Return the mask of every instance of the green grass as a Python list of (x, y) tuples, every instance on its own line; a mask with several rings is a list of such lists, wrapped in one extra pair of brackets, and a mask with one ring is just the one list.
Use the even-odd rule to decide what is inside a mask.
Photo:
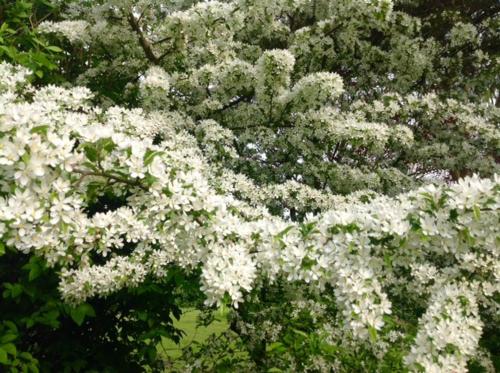
[(182, 348), (192, 345), (196, 349), (196, 342), (200, 343), (204, 341), (212, 334), (220, 334), (228, 329), (227, 312), (221, 311), (216, 312), (215, 320), (206, 327), (201, 326), (197, 326), (197, 318), (201, 311), (194, 309), (184, 309), (180, 320), (174, 320), (174, 326), (184, 331), (185, 334), (178, 345), (170, 339), (163, 339), (158, 349), (160, 354), (165, 354), (171, 359), (176, 359), (180, 357)]

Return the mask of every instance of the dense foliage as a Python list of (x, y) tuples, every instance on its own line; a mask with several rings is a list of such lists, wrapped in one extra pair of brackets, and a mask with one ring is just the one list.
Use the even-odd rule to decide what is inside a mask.
[[(3, 300), (0, 306), (0, 364), (13, 371), (302, 371), (415, 371), (436, 372), (491, 371), (499, 368), (500, 223), (499, 133), (499, 4), (487, 0), (458, 5), (456, 1), (382, 0), (238, 0), (226, 1), (88, 0), (84, 1), (13, 1), (0, 6), (0, 49), (6, 62), (0, 62), (0, 271)], [(174, 365), (163, 366), (156, 347), (163, 336), (178, 341), (182, 333), (172, 323), (186, 303), (200, 307), (231, 306), (230, 330), (185, 353)]]
[(30, 68), (34, 74), (34, 78), (41, 82), (60, 81), (61, 77), (56, 73), (61, 54), (63, 51), (60, 47), (50, 44), (45, 36), (37, 31), (37, 26), (45, 20), (54, 16), (58, 8), (53, 4), (48, 1), (42, 0), (29, 1), (15, 0), (4, 0), (0, 5), (0, 58)]

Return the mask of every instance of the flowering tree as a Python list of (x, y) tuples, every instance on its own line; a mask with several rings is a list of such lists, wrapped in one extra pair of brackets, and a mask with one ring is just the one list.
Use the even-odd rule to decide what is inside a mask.
[[(499, 250), (498, 108), (494, 76), (498, 62), (489, 45), (496, 18), (482, 7), (445, 16), (456, 22), (445, 32), (434, 27), (431, 15), (420, 15), (418, 2), (364, 1), (225, 1), (165, 3), (150, 1), (95, 1), (61, 4), (66, 20), (43, 22), (38, 28), (69, 52), (60, 60), (60, 73), (68, 78), (69, 87), (31, 86), (28, 70), (5, 63), (0, 64), (0, 235), (6, 249), (39, 258), (57, 275), (59, 294), (77, 322), (96, 315), (90, 304), (163, 281), (175, 271), (197, 274), (206, 306), (228, 304), (234, 308), (232, 328), (246, 344), (250, 357), (243, 368), (328, 371), (370, 370), (465, 371), (475, 363), (492, 370), (490, 336), (498, 332)], [(276, 290), (279, 315), (264, 299)], [(195, 357), (190, 367), (204, 369), (203, 357)], [(121, 314), (110, 320), (119, 325)]]

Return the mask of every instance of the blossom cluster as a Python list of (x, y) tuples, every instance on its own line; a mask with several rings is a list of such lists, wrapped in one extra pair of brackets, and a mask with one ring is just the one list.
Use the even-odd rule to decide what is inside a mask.
[(149, 88), (153, 89), (157, 88), (162, 90), (166, 92), (169, 90), (169, 77), (164, 70), (156, 66), (153, 66), (148, 69), (145, 75), (143, 80), (141, 82), (141, 86), (145, 88)]
[[(251, 289), (258, 276), (312, 284), (321, 288), (328, 284), (335, 289), (335, 299), (342, 314), (343, 327), (358, 339), (366, 341), (375, 334), (384, 332), (384, 318), (392, 312), (390, 294), (397, 293), (418, 297), (413, 288), (413, 276), (418, 279), (424, 294), (432, 294), (430, 300), (419, 299), (428, 308), (407, 361), (411, 366), (437, 364), (428, 360), (431, 352), (441, 366), (462, 368), (477, 346), (481, 326), (476, 303), (488, 309), (497, 307), (492, 297), (499, 289), (498, 219), (500, 180), (469, 177), (449, 186), (428, 186), (396, 197), (373, 196), (368, 200), (348, 199), (317, 215), (308, 215), (301, 224), (270, 215), (264, 207), (251, 207), (236, 195), (219, 193), (212, 185), (214, 177), (194, 139), (166, 117), (113, 107), (103, 110), (89, 105), (90, 91), (82, 88), (65, 89), (51, 86), (35, 90), (26, 82), (27, 71), (3, 63), (0, 87), (0, 170), (2, 195), (0, 199), (0, 236), (7, 245), (20, 251), (43, 256), (61, 271), (60, 289), (64, 298), (76, 303), (95, 296), (104, 296), (125, 287), (136, 286), (148, 276), (164, 276), (172, 262), (186, 268), (202, 266), (202, 285), (208, 304), (219, 303), (227, 296), (237, 305)], [(122, 207), (89, 213), (90, 207), (109, 192), (122, 199)], [(438, 288), (424, 278), (421, 269), (435, 267)], [(474, 283), (458, 286), (466, 274)], [(445, 331), (455, 327), (461, 332), (452, 337)], [(443, 312), (447, 314), (440, 322), (435, 318)]]
[(322, 72), (318, 73), (310, 74), (299, 80), (293, 87), (285, 101), (290, 101), (296, 111), (304, 111), (311, 108), (320, 107), (332, 102), (336, 98), (343, 92), (343, 82), (340, 76), (334, 73), (329, 73)]
[(330, 210), (355, 201), (363, 201), (367, 202), (377, 196), (378, 194), (370, 190), (360, 190), (344, 196), (331, 193), (312, 188), (305, 184), (295, 181), (289, 181), (279, 184), (256, 185), (252, 180), (242, 174), (237, 174), (226, 168), (218, 169), (213, 170), (211, 182), (216, 189), (224, 193), (233, 195), (246, 201), (253, 206), (266, 205), (270, 205), (274, 202), (279, 201), (284, 205), (302, 212), (307, 212), (311, 210)]
[(475, 355), (482, 330), (482, 323), (479, 316), (478, 305), (474, 295), (467, 284), (456, 284), (452, 283), (436, 291), (430, 300), (428, 309), (420, 321), (420, 328), (415, 340), (415, 344), (412, 348), (410, 354), (406, 357), (406, 361), (410, 366), (423, 368), (425, 372), (467, 372), (467, 360)]
[(79, 20), (73, 21), (66, 20), (66, 21), (57, 22), (47, 21), (42, 22), (38, 27), (38, 30), (43, 33), (58, 33), (62, 35), (68, 39), (71, 43), (82, 42), (88, 42), (88, 38), (89, 34), (87, 30), (88, 30), (89, 26), (88, 22)]
[[(425, 41), (418, 36), (422, 26), (419, 19), (402, 12), (393, 12), (393, 0), (353, 0), (337, 2), (300, 0), (294, 1), (233, 1), (179, 2), (160, 5), (142, 1), (106, 1), (90, 9), (84, 5), (73, 3), (65, 15), (76, 23), (84, 19), (88, 26), (81, 32), (89, 42), (89, 49), (101, 58), (83, 62), (77, 85), (104, 86), (101, 77), (110, 76), (126, 83), (124, 93), (135, 97), (136, 88), (140, 90), (141, 106), (147, 110), (170, 110), (190, 116), (194, 123), (214, 120), (225, 130), (231, 130), (234, 140), (224, 131), (224, 147), (209, 147), (212, 159), (227, 161), (228, 156), (234, 160), (235, 152), (228, 148), (227, 143), (237, 144), (239, 158), (235, 163), (248, 174), (264, 174), (269, 178), (270, 170), (280, 174), (278, 179), (285, 181), (298, 180), (311, 187), (343, 194), (366, 189), (393, 195), (408, 190), (437, 175), (442, 175), (441, 179), (456, 180), (461, 176), (477, 173), (490, 178), (498, 167), (495, 156), (499, 136), (494, 114), (449, 100), (441, 100), (441, 95), (421, 94), (415, 82), (426, 81), (429, 87), (441, 87), (438, 70), (433, 67), (434, 61), (442, 61), (446, 71), (463, 68), (459, 56), (436, 58), (440, 51), (436, 41)], [(475, 45), (481, 41), (472, 24), (458, 22), (444, 39), (453, 41), (454, 47)], [(480, 66), (495, 66), (492, 56), (483, 53), (474, 58)], [(388, 48), (380, 48), (369, 35), (382, 35)], [(460, 77), (456, 89), (463, 92), (459, 85), (473, 86)], [(402, 93), (417, 92), (398, 97), (391, 90)], [(121, 94), (116, 101), (127, 100)], [(158, 87), (160, 74), (163, 88)]]

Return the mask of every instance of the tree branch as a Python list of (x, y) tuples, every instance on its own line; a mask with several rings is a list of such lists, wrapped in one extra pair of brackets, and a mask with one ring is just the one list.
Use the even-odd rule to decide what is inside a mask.
[(215, 113), (219, 113), (224, 111), (232, 107), (237, 105), (241, 102), (246, 101), (244, 102), (249, 102), (251, 101), (253, 97), (245, 96), (241, 96), (236, 99), (228, 103), (221, 108), (215, 111)]
[(86, 176), (94, 176), (106, 178), (112, 180), (132, 186), (136, 186), (145, 191), (148, 191), (148, 188), (139, 181), (141, 180), (133, 180), (122, 177), (118, 175), (110, 174), (111, 173), (93, 171), (89, 170), (75, 169), (73, 171), (83, 176), (77, 182), (78, 185)]
[(148, 60), (149, 60), (155, 65), (159, 64), (161, 58), (158, 58), (153, 51), (151, 43), (147, 40), (140, 26), (138, 18), (137, 20), (131, 11), (128, 17), (128, 21), (131, 27), (137, 34), (139, 38), (139, 42)]

